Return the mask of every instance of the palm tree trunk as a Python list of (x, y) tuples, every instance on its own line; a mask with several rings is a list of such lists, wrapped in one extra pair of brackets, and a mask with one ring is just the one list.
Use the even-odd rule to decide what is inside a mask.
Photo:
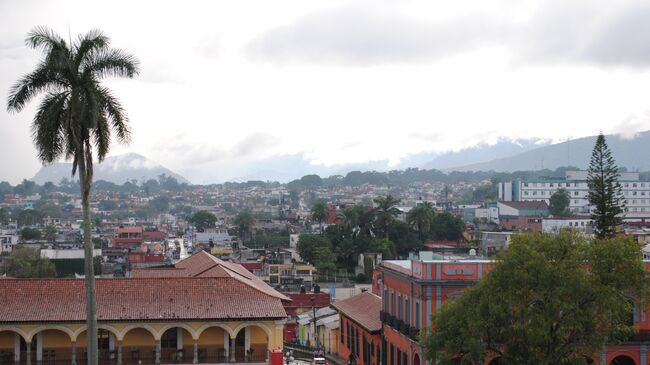
[(82, 198), (83, 226), (85, 286), (86, 292), (86, 310), (87, 316), (86, 320), (87, 330), (87, 353), (88, 365), (98, 365), (97, 318), (96, 307), (95, 280), (93, 262), (93, 257), (94, 245), (92, 241), (91, 228), (91, 220), (89, 204), (89, 198), (92, 176), (89, 172), (86, 162), (86, 154), (83, 148), (82, 148), (78, 158), (78, 163), (80, 182), (80, 187)]

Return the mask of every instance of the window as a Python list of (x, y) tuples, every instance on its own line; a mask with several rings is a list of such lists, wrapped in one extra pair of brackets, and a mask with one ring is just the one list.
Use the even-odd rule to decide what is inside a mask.
[(398, 294), (398, 301), (397, 314), (397, 318), (398, 320), (402, 320), (402, 298), (401, 294)]
[(579, 194), (578, 190), (577, 192), (576, 190), (574, 193), (574, 196), (578, 196)]
[(351, 333), (349, 325), (349, 322), (346, 321), (346, 325), (347, 339), (347, 348), (350, 349), (351, 349)]
[(419, 301), (416, 301), (415, 306), (415, 327), (419, 329), (420, 327), (420, 305)]
[(634, 182), (632, 185), (633, 188), (636, 188), (637, 186), (636, 182), (635, 184)]
[(345, 335), (344, 328), (344, 322), (345, 321), (341, 320), (340, 327), (340, 343), (343, 344), (344, 344), (344, 339)]
[(390, 312), (394, 317), (396, 314), (395, 312), (396, 310), (395, 294), (393, 290), (391, 290), (391, 305)]
[(383, 308), (384, 312), (388, 312), (388, 301), (389, 299), (388, 294), (388, 290), (389, 289), (385, 288), (383, 290)]
[(359, 336), (358, 329), (355, 328), (355, 351), (357, 358), (361, 357), (359, 355)]
[(405, 301), (404, 305), (405, 307), (404, 320), (407, 325), (411, 324), (410, 323), (410, 302), (408, 297), (405, 297)]

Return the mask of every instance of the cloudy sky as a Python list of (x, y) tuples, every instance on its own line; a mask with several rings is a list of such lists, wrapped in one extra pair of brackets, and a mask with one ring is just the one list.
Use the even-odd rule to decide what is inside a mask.
[[(112, 37), (112, 45), (135, 54), (141, 61), (141, 74), (137, 79), (108, 81), (129, 112), (134, 136), (131, 146), (115, 146), (112, 154), (136, 151), (198, 182), (216, 182), (239, 177), (281, 156), (301, 159), (317, 167), (386, 160), (392, 166), (412, 155), (457, 150), (483, 142), (494, 143), (499, 137), (536, 138), (558, 141), (604, 132), (628, 135), (650, 128), (650, 3), (642, 1), (483, 1), (380, 0), (366, 1), (241, 1), (18, 1), (0, 0), (0, 99), (5, 102), (9, 88), (19, 76), (32, 70), (40, 54), (24, 46), (24, 37), (32, 27), (45, 24), (67, 38), (97, 27)], [(34, 110), (34, 103), (19, 115), (0, 110), (0, 180), (15, 182), (32, 176), (40, 168), (30, 137), (30, 123)]]

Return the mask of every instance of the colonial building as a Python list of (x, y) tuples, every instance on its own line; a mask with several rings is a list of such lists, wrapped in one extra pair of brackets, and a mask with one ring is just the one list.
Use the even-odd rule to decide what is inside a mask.
[(379, 316), (382, 301), (380, 297), (370, 292), (364, 292), (360, 294), (332, 304), (333, 307), (338, 310), (340, 317), (339, 323), (340, 339), (338, 355), (347, 360), (353, 360), (359, 365), (375, 365), (380, 364), (381, 358), (381, 349), (382, 339), (381, 335), (382, 325)]
[[(393, 260), (382, 262), (378, 269), (379, 290), (382, 294), (381, 320), (383, 329), (382, 365), (425, 365), (424, 352), (418, 341), (418, 334), (431, 326), (431, 315), (439, 311), (445, 301), (459, 297), (463, 289), (477, 283), (495, 265), (491, 260)], [(594, 355), (589, 359), (593, 364), (608, 365), (649, 365), (647, 350), (650, 344), (650, 318), (648, 308), (640, 305), (635, 305), (634, 314), (634, 324), (640, 331), (633, 339), (623, 344), (606, 346), (600, 353)], [(485, 365), (498, 365), (498, 359), (485, 359)], [(650, 270), (650, 262), (645, 261), (646, 270)]]
[[(288, 299), (274, 290), (239, 265), (212, 261), (205, 255), (196, 255), (191, 268), (185, 267), (160, 270), (140, 270), (140, 278), (98, 279), (96, 283), (100, 357), (104, 363), (116, 364), (159, 363), (179, 362), (184, 363), (265, 362), (268, 349), (283, 347), (283, 328), (287, 314), (282, 303)], [(83, 279), (19, 279), (3, 278), (0, 282), (0, 352), (3, 358), (28, 365), (37, 363), (80, 364), (86, 361), (85, 291)]]

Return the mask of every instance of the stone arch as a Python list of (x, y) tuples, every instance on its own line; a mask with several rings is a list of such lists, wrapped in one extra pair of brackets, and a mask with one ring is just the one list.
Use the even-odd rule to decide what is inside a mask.
[(156, 344), (160, 340), (160, 336), (156, 330), (150, 326), (145, 324), (134, 324), (128, 325), (122, 330), (122, 353), (124, 363), (141, 363), (145, 364), (150, 363), (154, 363), (157, 355)]
[(76, 338), (75, 332), (67, 327), (59, 325), (43, 325), (35, 328), (30, 332), (26, 338), (26, 342), (31, 342), (36, 335), (41, 332), (48, 330), (56, 330), (67, 334), (71, 342), (75, 340)]
[(128, 332), (132, 331), (132, 330), (140, 328), (145, 330), (150, 333), (153, 337), (155, 341), (160, 340), (162, 333), (158, 332), (156, 329), (151, 326), (147, 324), (141, 324), (130, 324), (124, 327), (121, 332), (121, 336), (120, 340), (124, 340)]
[(164, 363), (168, 363), (182, 361), (191, 361), (193, 357), (195, 341), (199, 340), (194, 338), (194, 329), (187, 325), (182, 324), (176, 325), (166, 324), (159, 330), (161, 338), (160, 343), (160, 349), (161, 361)]
[(230, 338), (234, 338), (236, 336), (236, 332), (235, 332), (228, 326), (222, 323), (210, 322), (211, 323), (206, 323), (202, 325), (197, 329), (195, 330), (196, 336), (197, 340), (198, 339), (204, 331), (211, 327), (218, 327), (223, 329), (228, 334)]
[(18, 327), (10, 326), (0, 326), (0, 332), (12, 332), (16, 333), (20, 336), (21, 336), (24, 341), (26, 341), (28, 334)]
[(172, 324), (166, 324), (162, 327), (159, 330), (159, 331), (161, 338), (163, 334), (170, 329), (175, 328), (182, 328), (184, 329), (192, 335), (192, 340), (197, 340), (199, 337), (198, 333), (197, 335), (197, 330), (190, 326), (186, 324), (182, 323), (174, 323)]
[(70, 363), (73, 357), (72, 348), (72, 336), (74, 332), (63, 326), (51, 325), (37, 326), (31, 333), (31, 342), (36, 344), (36, 350), (34, 354), (36, 362), (42, 362), (47, 364), (56, 363)]
[(242, 357), (245, 361), (262, 362), (266, 362), (268, 350), (272, 340), (273, 333), (267, 326), (260, 322), (243, 322), (236, 327), (234, 331), (235, 335), (234, 341), (235, 345), (235, 352), (234, 350), (235, 361), (241, 361)]
[(265, 331), (269, 339), (272, 337), (273, 333), (270, 328), (269, 328), (264, 324), (260, 322), (244, 322), (240, 324), (232, 331), (233, 335), (233, 339), (239, 332), (239, 331), (247, 327), (255, 326), (260, 328), (264, 331)]
[(622, 354), (612, 358), (610, 365), (637, 365), (637, 362), (630, 356), (623, 354)]
[[(102, 324), (98, 324), (98, 329), (105, 330), (114, 335), (117, 340), (121, 340), (122, 338), (121, 332), (115, 328), (109, 325)], [(76, 342), (79, 337), (82, 333), (86, 332), (87, 327), (84, 325), (79, 328), (73, 332), (72, 340)]]

